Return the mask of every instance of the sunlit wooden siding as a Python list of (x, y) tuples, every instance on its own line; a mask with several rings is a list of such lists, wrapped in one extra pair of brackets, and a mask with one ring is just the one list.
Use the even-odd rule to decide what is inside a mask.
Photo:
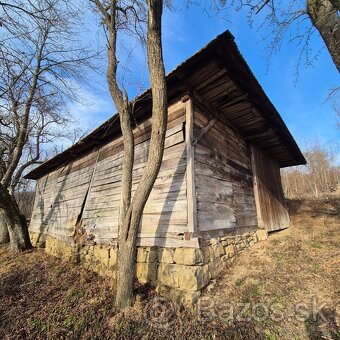
[[(218, 120), (197, 142), (195, 146), (195, 169), (196, 185), (197, 207), (197, 220), (198, 232), (212, 235), (225, 232), (239, 228), (239, 233), (243, 229), (250, 228), (256, 228), (257, 224), (255, 203), (252, 182), (252, 178), (249, 149), (245, 141), (233, 130)], [(209, 124), (210, 118), (201, 110), (196, 108), (194, 122), (195, 136), (199, 136), (202, 129)]]
[(91, 154), (58, 169), (39, 179), (36, 188), (35, 200), (30, 225), (30, 231), (44, 233), (63, 240), (69, 240), (74, 234), (74, 227), (78, 219), (91, 178), (95, 164), (95, 154)]
[(257, 209), (258, 223), (260, 228), (266, 229), (269, 231), (273, 231), (283, 229), (289, 227), (289, 215), (285, 205), (280, 174), (280, 169), (277, 161), (268, 156), (265, 152), (256, 146), (251, 147), (253, 174), (254, 172), (254, 187)]
[[(87, 155), (39, 179), (37, 186), (35, 204), (30, 229), (35, 232), (42, 231), (56, 237), (64, 239), (71, 239), (74, 235), (77, 221), (89, 236), (97, 243), (113, 243), (118, 236), (118, 220), (121, 186), (121, 176), (123, 149), (122, 138), (118, 137)], [(185, 119), (185, 104), (178, 100), (169, 107), (168, 126), (166, 135), (164, 155), (160, 171), (143, 213), (140, 226), (139, 243), (146, 245), (178, 245), (178, 241), (182, 241), (187, 228), (186, 168)], [(151, 120), (149, 117), (135, 129), (135, 161), (133, 171), (133, 181), (132, 194), (134, 193), (142, 176), (146, 162), (150, 142)], [(186, 243), (190, 245), (189, 239)]]

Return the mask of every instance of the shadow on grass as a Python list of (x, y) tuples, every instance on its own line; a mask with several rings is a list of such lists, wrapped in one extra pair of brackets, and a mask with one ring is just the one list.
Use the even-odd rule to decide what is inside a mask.
[(286, 199), (287, 206), (290, 214), (295, 215), (300, 212), (301, 207), (305, 211), (310, 213), (311, 217), (322, 217), (320, 216), (336, 217), (340, 216), (340, 198), (336, 197), (313, 199)]
[(335, 308), (332, 309), (328, 308), (322, 308), (316, 316), (315, 313), (311, 314), (305, 322), (306, 327), (308, 336), (310, 340), (329, 339), (336, 340), (340, 339), (340, 328), (337, 323), (337, 313)]
[(300, 207), (304, 204), (305, 200), (303, 199), (286, 199), (286, 203), (289, 213), (289, 214), (294, 215), (299, 211)]

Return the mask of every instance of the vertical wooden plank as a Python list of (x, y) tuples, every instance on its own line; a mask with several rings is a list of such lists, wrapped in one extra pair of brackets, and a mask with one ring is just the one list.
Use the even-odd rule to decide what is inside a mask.
[(255, 146), (252, 146), (252, 161), (254, 184), (254, 192), (255, 196), (257, 213), (260, 220), (259, 223), (259, 227), (267, 229), (269, 231), (280, 230), (289, 227), (289, 215), (287, 209), (286, 209), (280, 176), (279, 165), (277, 161), (272, 158), (259, 148)]
[(281, 175), (280, 168), (278, 162), (275, 162), (276, 168), (275, 166), (277, 185), (278, 191), (278, 195), (281, 199), (281, 201), (283, 209), (282, 220), (283, 218), (282, 224), (283, 226), (288, 227), (289, 227), (290, 223), (290, 217), (288, 211), (287, 205), (286, 204), (285, 197), (283, 189)]
[(97, 168), (101, 148), (98, 148), (96, 160), (94, 165), (93, 166), (93, 170), (92, 172), (90, 181), (89, 186), (84, 198), (84, 201), (81, 213), (81, 218), (80, 222), (82, 223), (82, 213), (85, 212), (88, 205), (89, 199), (91, 192), (92, 185), (94, 180)]
[(186, 159), (187, 163), (186, 175), (187, 185), (187, 204), (188, 226), (188, 232), (194, 234), (197, 230), (197, 218), (196, 195), (195, 180), (194, 157), (194, 148), (192, 144), (193, 139), (194, 111), (193, 102), (192, 98), (188, 96), (184, 99), (186, 99), (186, 116), (185, 135), (185, 139), (187, 155)]
[(250, 146), (251, 160), (251, 164), (253, 175), (253, 182), (254, 194), (256, 209), (257, 216), (258, 226), (261, 229), (265, 229), (265, 228), (262, 217), (261, 208), (261, 203), (259, 189), (259, 185), (258, 180), (259, 182), (257, 167), (256, 163), (255, 154), (256, 151), (253, 145)]

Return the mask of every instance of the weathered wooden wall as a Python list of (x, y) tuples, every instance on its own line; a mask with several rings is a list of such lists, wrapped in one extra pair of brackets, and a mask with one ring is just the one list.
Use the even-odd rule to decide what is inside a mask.
[(241, 233), (243, 229), (251, 229), (257, 227), (256, 211), (252, 181), (252, 174), (251, 170), (249, 149), (245, 141), (234, 131), (218, 120), (214, 121), (202, 112), (204, 111), (196, 107), (194, 117), (194, 137), (196, 137), (195, 154), (195, 173), (197, 204), (197, 222), (198, 234), (216, 235), (216, 233), (227, 233), (233, 230)]
[(30, 226), (31, 231), (36, 232), (45, 233), (63, 240), (67, 240), (74, 235), (74, 227), (81, 210), (89, 185), (95, 164), (96, 155), (92, 153), (86, 156), (44, 176), (37, 181), (35, 199)]
[[(195, 99), (188, 99), (183, 102), (177, 101), (169, 107), (169, 116), (163, 161), (157, 180), (145, 207), (141, 222), (138, 243), (144, 246), (199, 247), (196, 236), (207, 238), (232, 232), (241, 233), (261, 227), (270, 230), (275, 230), (287, 227), (290, 221), (284, 204), (278, 164), (259, 149), (253, 148), (252, 157), (248, 145), (234, 129), (205, 113), (200, 105), (195, 105)], [(122, 136), (121, 136), (39, 179), (37, 185), (35, 201), (30, 228), (32, 232), (48, 234), (64, 241), (73, 242), (75, 238), (82, 237), (100, 244), (115, 244), (118, 234), (118, 221), (121, 186), (121, 172), (123, 152)], [(135, 130), (135, 160), (133, 172), (133, 192), (135, 191), (143, 173), (150, 144), (151, 118), (143, 121)], [(254, 193), (253, 180), (255, 187), (255, 198)]]
[(289, 227), (289, 215), (285, 205), (284, 196), (282, 188), (279, 165), (275, 160), (270, 157), (261, 149), (255, 146), (251, 146), (251, 153), (252, 165), (254, 176), (254, 189), (257, 208), (258, 223), (259, 227), (271, 231), (283, 229)]
[[(118, 216), (120, 199), (121, 171), (123, 151), (122, 138), (119, 137), (82, 158), (77, 160), (63, 168), (61, 168), (38, 180), (35, 203), (30, 228), (33, 232), (41, 231), (65, 240), (71, 240), (75, 232), (75, 226), (81, 216), (81, 226), (86, 232), (86, 236), (92, 238), (97, 244), (113, 243), (117, 237), (118, 229)], [(187, 230), (186, 167), (185, 118), (185, 103), (179, 101), (169, 106), (169, 114), (163, 161), (158, 177), (145, 207), (141, 222), (139, 237), (139, 244), (147, 246), (178, 246), (182, 245), (193, 246), (193, 241), (184, 241), (184, 234)], [(135, 191), (143, 173), (150, 141), (151, 119), (146, 119), (135, 131), (135, 160), (133, 174), (133, 192)]]

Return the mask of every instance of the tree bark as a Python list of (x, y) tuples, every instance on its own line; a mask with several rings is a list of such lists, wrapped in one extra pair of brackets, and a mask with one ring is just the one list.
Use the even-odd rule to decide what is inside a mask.
[(28, 233), (28, 229), (25, 217), (21, 214), (17, 205), (15, 201), (0, 182), (0, 209), (3, 223), (7, 225), (10, 242), (10, 247), (13, 252), (21, 252), (28, 249), (32, 247)]
[(325, 43), (333, 61), (339, 72), (340, 72), (340, 48), (339, 44), (340, 38), (340, 20), (338, 12), (340, 8), (339, 2), (332, 0), (307, 0), (307, 12), (314, 26), (316, 27)]
[(118, 311), (134, 304), (134, 296), (133, 292), (135, 275), (136, 245), (139, 222), (145, 205), (158, 174), (162, 161), (167, 121), (167, 94), (161, 42), (161, 22), (163, 6), (163, 0), (148, 0), (148, 35), (147, 39), (148, 63), (153, 102), (152, 109), (152, 129), (148, 159), (143, 176), (131, 201), (131, 195), (134, 155), (133, 114), (132, 109), (128, 102), (128, 97), (126, 91), (122, 91), (118, 85), (117, 78), (117, 69), (118, 63), (116, 54), (117, 26), (117, 12), (122, 11), (126, 14), (126, 10), (117, 6), (117, 0), (111, 0), (108, 7), (106, 2), (98, 0), (92, 0), (96, 5), (102, 15), (109, 34), (108, 41), (108, 58), (107, 79), (111, 96), (119, 114), (124, 146), (124, 152), (122, 168), (122, 191), (121, 196), (118, 244), (118, 261), (116, 306)]
[(133, 305), (134, 299), (133, 293), (135, 274), (136, 248), (137, 235), (139, 227), (140, 218), (159, 171), (162, 161), (167, 123), (167, 95), (165, 74), (162, 51), (161, 34), (161, 22), (163, 6), (163, 1), (157, 0), (148, 0), (148, 29), (147, 40), (148, 62), (153, 103), (152, 106), (152, 129), (148, 159), (144, 173), (135, 193), (130, 206), (126, 214), (124, 222), (120, 231), (118, 265), (116, 305), (117, 309), (120, 310)]
[(5, 220), (5, 216), (2, 210), (0, 208), (0, 245), (9, 243), (9, 235), (6, 221)]
[[(132, 177), (132, 173), (134, 161), (134, 138), (132, 124), (132, 111), (128, 101), (128, 96), (126, 91), (122, 92), (118, 84), (117, 77), (117, 68), (118, 64), (116, 52), (117, 36), (117, 25), (116, 20), (117, 0), (111, 0), (109, 8), (105, 8), (99, 0), (95, 0), (95, 4), (102, 14), (109, 33), (107, 55), (108, 53), (108, 65), (106, 75), (110, 93), (113, 101), (118, 111), (120, 120), (120, 124), (123, 138), (124, 152), (122, 168), (122, 188), (119, 219), (119, 230), (123, 229), (121, 228), (131, 201)], [(111, 14), (107, 12), (109, 10)]]

